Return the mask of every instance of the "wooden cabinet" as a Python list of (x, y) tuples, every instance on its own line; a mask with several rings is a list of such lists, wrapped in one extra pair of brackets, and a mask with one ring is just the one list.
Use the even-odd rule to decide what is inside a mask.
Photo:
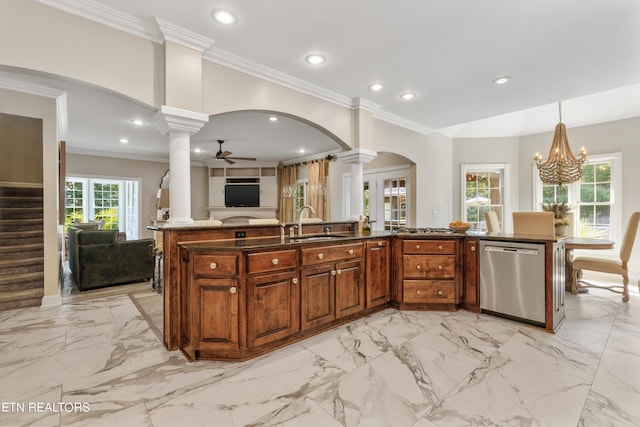
[(461, 293), (460, 286), (459, 264), (460, 256), (458, 248), (460, 239), (449, 239), (415, 240), (403, 240), (402, 245), (402, 254), (396, 257), (398, 276), (397, 280), (399, 284), (401, 297), (400, 301), (401, 305), (408, 304), (421, 304), (417, 307), (425, 308), (429, 307), (454, 309), (459, 302)]
[(239, 350), (241, 343), (240, 327), (242, 291), (239, 278), (240, 253), (205, 254), (191, 253), (183, 249), (182, 254), (182, 309), (180, 346), (189, 360), (196, 360), (202, 352), (223, 355), (234, 354)]
[(391, 268), (391, 257), (390, 240), (365, 241), (365, 265), (366, 271), (365, 275), (366, 285), (366, 308), (374, 307), (389, 302), (390, 298)]
[(349, 244), (303, 248), (301, 250), (302, 269), (301, 274), (301, 330), (308, 330), (331, 322), (336, 319), (363, 311), (365, 306), (365, 295), (364, 282), (362, 278), (362, 242)]
[(477, 239), (467, 238), (464, 243), (464, 278), (463, 301), (463, 305), (466, 309), (477, 312), (480, 312), (479, 279), (479, 271), (478, 267), (479, 263), (479, 240)]
[(300, 327), (299, 305), (299, 283), (297, 275), (296, 249), (251, 253), (247, 254), (247, 269), (249, 275), (247, 281), (247, 347), (253, 348), (285, 338), (299, 331)]

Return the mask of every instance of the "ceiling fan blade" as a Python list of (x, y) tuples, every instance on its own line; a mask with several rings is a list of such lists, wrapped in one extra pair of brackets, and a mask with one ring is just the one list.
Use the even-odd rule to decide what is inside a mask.
[(224, 158), (225, 162), (229, 164), (234, 164), (236, 163), (228, 158)]
[(228, 157), (228, 159), (241, 160), (254, 161), (258, 160), (256, 158), (240, 157)]
[(216, 157), (219, 158), (224, 158), (232, 154), (232, 153), (228, 151), (225, 151), (219, 154), (216, 154)]

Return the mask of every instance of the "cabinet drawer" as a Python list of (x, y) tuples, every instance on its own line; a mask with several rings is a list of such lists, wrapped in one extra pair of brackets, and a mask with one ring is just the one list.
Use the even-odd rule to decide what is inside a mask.
[(455, 303), (455, 288), (453, 280), (404, 280), (403, 283), (404, 302), (409, 303)]
[(403, 277), (408, 278), (455, 278), (455, 255), (430, 256), (412, 255), (403, 255)]
[(238, 257), (237, 253), (232, 255), (196, 255), (193, 260), (194, 264), (194, 275), (201, 277), (219, 277), (234, 276), (238, 274)]
[(405, 240), (403, 243), (403, 254), (455, 254), (455, 240)]
[(250, 274), (270, 271), (274, 271), (286, 269), (291, 269), (296, 267), (296, 252), (295, 248), (290, 250), (276, 251), (267, 252), (251, 253), (247, 255), (248, 272)]
[(302, 248), (302, 265), (311, 265), (320, 264), (342, 260), (357, 259), (361, 258), (363, 252), (362, 243), (357, 243), (353, 244), (349, 244), (308, 248)]

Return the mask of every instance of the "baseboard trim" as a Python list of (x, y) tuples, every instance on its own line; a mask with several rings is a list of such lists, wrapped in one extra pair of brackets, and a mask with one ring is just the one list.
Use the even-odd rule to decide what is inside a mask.
[(59, 295), (51, 295), (49, 296), (45, 296), (42, 298), (41, 307), (47, 307), (60, 306), (62, 303), (62, 297)]

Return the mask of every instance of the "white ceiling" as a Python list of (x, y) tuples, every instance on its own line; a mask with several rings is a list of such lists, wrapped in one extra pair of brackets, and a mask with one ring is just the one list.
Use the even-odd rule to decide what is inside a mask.
[[(105, 11), (138, 25), (152, 37), (161, 37), (157, 21), (165, 21), (214, 42), (203, 54), (208, 59), (223, 63), (228, 60), (251, 71), (265, 70), (284, 84), (292, 82), (303, 89), (338, 101), (363, 99), (378, 106), (376, 116), (424, 132), (437, 131), (457, 137), (515, 136), (552, 130), (558, 119), (557, 102), (563, 100), (563, 120), (569, 127), (640, 116), (640, 3), (636, 0), (440, 0), (325, 0), (321, 1), (279, 0), (264, 1), (246, 0), (96, 0), (40, 0), (44, 3), (104, 22)], [(129, 124), (133, 113), (148, 122), (155, 112), (116, 96), (60, 80), (42, 79), (35, 83), (68, 89), (70, 152), (117, 152), (166, 158), (167, 145), (158, 143), (158, 133), (151, 126), (135, 129)], [(226, 139), (225, 148), (237, 156), (258, 157), (262, 160), (284, 160), (298, 157), (297, 151), (305, 141), (316, 153), (340, 148), (317, 131), (284, 117), (272, 126), (263, 116), (250, 113), (242, 117), (229, 114), (218, 117), (194, 137), (194, 146), (217, 139)], [(215, 8), (229, 8), (239, 17), (236, 25), (224, 27), (212, 21), (209, 13)], [(322, 53), (328, 60), (321, 66), (308, 66), (303, 59), (308, 53)], [(492, 85), (492, 80), (505, 74), (513, 77), (507, 85)], [(399, 93), (409, 90), (418, 94), (411, 102), (400, 100)], [(383, 82), (385, 89), (374, 93), (366, 87), (372, 82)], [(126, 146), (114, 144), (123, 134), (131, 135)], [(4, 72), (0, 77), (20, 79), (25, 77)], [(205, 149), (218, 151), (216, 143)]]

